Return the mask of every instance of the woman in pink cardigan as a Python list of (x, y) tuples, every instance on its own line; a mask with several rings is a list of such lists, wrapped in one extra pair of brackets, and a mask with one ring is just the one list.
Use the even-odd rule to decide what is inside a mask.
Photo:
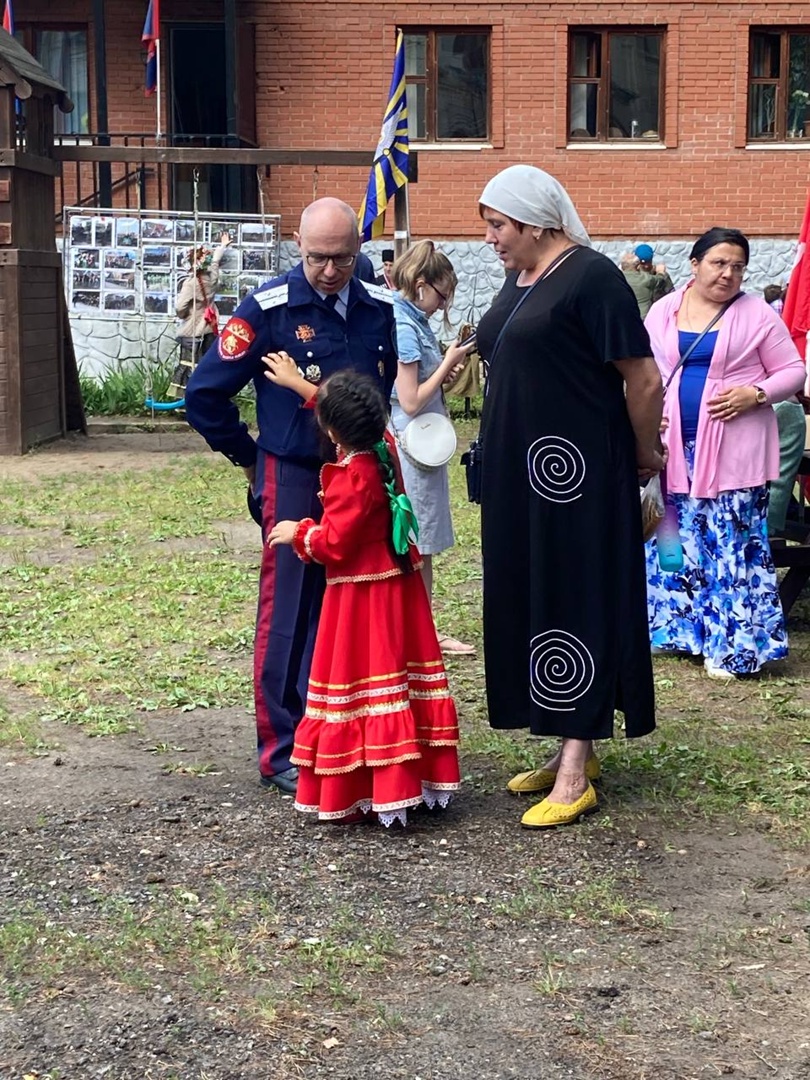
[[(804, 385), (804, 366), (781, 318), (758, 296), (740, 293), (749, 254), (748, 240), (739, 230), (712, 228), (695, 243), (690, 256), (693, 278), (688, 284), (654, 304), (645, 322), (665, 385), (664, 428), (669, 457), (666, 472), (670, 500), (676, 508), (684, 559), (683, 568), (671, 573), (660, 568), (656, 539), (647, 544), (648, 614), (653, 651), (703, 656), (708, 676), (725, 679), (758, 671), (763, 663), (787, 656), (787, 637), (767, 535), (768, 481), (779, 476), (779, 449), (776, 418), (770, 405), (789, 398)], [(681, 357), (696, 340), (697, 344), (682, 366), (678, 366)], [(707, 333), (700, 334), (720, 314)]]

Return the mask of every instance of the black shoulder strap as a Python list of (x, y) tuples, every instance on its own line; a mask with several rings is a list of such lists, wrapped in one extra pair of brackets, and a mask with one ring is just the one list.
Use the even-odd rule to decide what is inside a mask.
[(515, 316), (520, 307), (539, 284), (562, 262), (574, 252), (580, 245), (574, 245), (573, 247), (567, 248), (556, 257), (545, 269), (535, 282), (525, 290), (507, 317), (497, 337), (491, 353), (486, 362), (488, 367), (492, 365), (494, 358), (503, 338), (505, 331)]

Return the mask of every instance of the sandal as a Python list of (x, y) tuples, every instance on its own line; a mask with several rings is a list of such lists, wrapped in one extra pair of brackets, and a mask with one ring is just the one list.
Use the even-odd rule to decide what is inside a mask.
[(451, 656), (470, 656), (475, 655), (476, 651), (474, 646), (460, 641), (448, 635), (439, 635), (438, 642), (442, 653)]

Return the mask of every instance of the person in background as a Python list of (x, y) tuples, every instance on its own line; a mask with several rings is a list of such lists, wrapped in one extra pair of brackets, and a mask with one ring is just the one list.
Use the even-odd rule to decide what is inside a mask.
[(640, 268), (638, 256), (631, 252), (626, 252), (621, 256), (619, 266), (636, 299), (641, 317), (646, 317), (654, 300), (658, 298), (658, 282), (653, 274)]
[[(419, 553), (413, 542), (415, 517), (403, 489), (394, 440), (386, 432), (388, 408), (374, 380), (344, 370), (332, 376), (316, 391), (315, 412), (320, 429), (336, 446), (337, 462), (325, 464), (321, 472), (323, 519), (278, 520), (269, 533), (268, 546), (289, 545), (302, 563), (325, 565), (327, 586), (315, 647), (305, 715), (296, 731), (292, 761), (300, 771), (295, 808), (328, 821), (355, 821), (373, 812), (386, 827), (397, 820), (406, 825), (408, 810), (424, 802), (428, 807), (444, 806), (460, 785), (458, 754), (458, 723), (425, 590), (418, 574)], [(314, 391), (284, 353), (265, 357), (270, 379), (310, 400)]]
[(616, 709), (623, 710), (625, 734), (632, 739), (650, 733), (655, 727), (654, 687), (647, 626), (639, 479), (660, 471), (661, 382), (634, 296), (616, 265), (595, 250), (567, 193), (557, 180), (533, 166), (519, 165), (504, 169), (487, 184), (479, 199), (486, 237), (506, 270), (506, 283), (478, 325), (478, 347), (490, 367), (481, 423), (483, 450), (481, 495), (484, 647), (489, 723), (496, 729), (529, 728), (533, 734), (560, 738), (560, 749), (542, 767), (518, 774), (507, 785), (512, 793), (549, 791), (547, 797), (524, 813), (521, 824), (532, 829), (565, 825), (598, 808), (592, 782), (601, 772), (593, 741), (613, 737)]
[(652, 275), (656, 281), (656, 292), (653, 302), (674, 291), (674, 285), (667, 271), (666, 264), (662, 262), (654, 264), (654, 250), (651, 245), (644, 243), (636, 246), (634, 253), (639, 260), (639, 266), (641, 270)]
[[(803, 386), (805, 369), (783, 321), (759, 296), (743, 293), (741, 287), (749, 257), (748, 239), (737, 229), (711, 228), (696, 241), (690, 254), (692, 280), (653, 306), (645, 322), (662, 376), (667, 383), (664, 416), (668, 454), (666, 474), (669, 497), (677, 512), (684, 564), (681, 570), (662, 570), (655, 537), (647, 545), (648, 609), (651, 646), (656, 651), (702, 655), (707, 676), (725, 680), (758, 671), (764, 663), (787, 655), (787, 636), (767, 534), (768, 481), (779, 477), (779, 440), (773, 403), (787, 400)], [(695, 341), (696, 345), (683, 366), (679, 359)]]
[(382, 273), (375, 278), (375, 283), (390, 289), (394, 288), (391, 279), (391, 271), (395, 258), (395, 253), (393, 249), (383, 249), (381, 253), (382, 265)]
[[(398, 372), (392, 397), (391, 426), (396, 436), (420, 413), (447, 413), (442, 386), (460, 371), (473, 344), (463, 346), (454, 341), (443, 354), (429, 322), (430, 317), (442, 310), (446, 317), (458, 280), (447, 255), (437, 250), (431, 240), (423, 240), (413, 245), (393, 265), (391, 277), (396, 290), (393, 295), (398, 347)], [(454, 537), (451, 516), (448, 466), (426, 469), (403, 454), (401, 463), (406, 490), (413, 503), (420, 529), (420, 549), (423, 561), (422, 573), (431, 606), (433, 595), (433, 557), (454, 545)], [(450, 655), (473, 655), (475, 647), (443, 633), (439, 639), (443, 653)]]
[(229, 232), (222, 232), (218, 246), (213, 251), (203, 245), (189, 249), (186, 257), (187, 275), (183, 278), (176, 300), (176, 314), (180, 322), (177, 333), (177, 340), (180, 345), (180, 358), (173, 373), (167, 393), (168, 397), (178, 401), (183, 399), (189, 378), (197, 362), (211, 347), (218, 332), (218, 313), (214, 300), (219, 279), (220, 264), (231, 239)]
[(805, 409), (796, 396), (785, 401), (775, 403), (773, 407), (776, 416), (779, 441), (779, 476), (770, 483), (767, 523), (769, 537), (781, 536), (785, 529), (788, 509), (807, 441), (807, 429)]
[[(263, 355), (283, 350), (292, 357), (305, 379), (315, 387), (337, 370), (348, 368), (374, 378), (387, 400), (398, 368), (392, 293), (352, 276), (360, 245), (356, 213), (346, 202), (324, 197), (305, 207), (295, 238), (303, 259), (296, 267), (258, 288), (242, 302), (193, 373), (186, 392), (187, 419), (212, 447), (245, 471), (265, 538), (278, 519), (320, 518), (319, 473), (324, 460), (314, 415), (295, 393), (264, 378)], [(263, 547), (254, 653), (254, 683), (259, 768), (262, 785), (294, 793), (298, 774), (290, 762), (295, 728), (301, 717), (324, 586), (323, 567), (300, 562), (288, 547), (272, 548)], [(253, 439), (232, 398), (252, 380), (256, 393), (258, 437)]]
[(765, 302), (769, 304), (778, 315), (782, 314), (784, 306), (783, 297), (783, 290), (781, 286), (776, 284), (770, 284), (765, 287), (763, 291), (763, 295)]

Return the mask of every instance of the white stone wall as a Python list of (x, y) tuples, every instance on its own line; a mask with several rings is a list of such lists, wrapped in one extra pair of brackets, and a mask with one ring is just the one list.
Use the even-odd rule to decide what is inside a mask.
[[(166, 362), (177, 348), (175, 320), (158, 318), (138, 319), (96, 319), (71, 314), (70, 319), (76, 355), (82, 374), (99, 378), (107, 371), (145, 360), (151, 363)], [(465, 321), (478, 322), (503, 283), (503, 270), (491, 247), (481, 242), (445, 240), (436, 245), (447, 254), (458, 274), (459, 280), (450, 321), (455, 327)], [(759, 239), (751, 241), (751, 259), (744, 287), (746, 291), (761, 292), (767, 284), (786, 284), (795, 257), (796, 241)], [(679, 285), (690, 276), (688, 256), (693, 241), (655, 240), (655, 261), (664, 261), (675, 284)], [(618, 263), (621, 254), (646, 240), (642, 238), (593, 242), (595, 247)], [(281, 244), (280, 267), (283, 272), (296, 263), (299, 257), (297, 245), (288, 241)], [(363, 249), (381, 273), (380, 250), (391, 245), (389, 240), (365, 244)], [(451, 338), (439, 319), (434, 320), (434, 329), (443, 340)]]

